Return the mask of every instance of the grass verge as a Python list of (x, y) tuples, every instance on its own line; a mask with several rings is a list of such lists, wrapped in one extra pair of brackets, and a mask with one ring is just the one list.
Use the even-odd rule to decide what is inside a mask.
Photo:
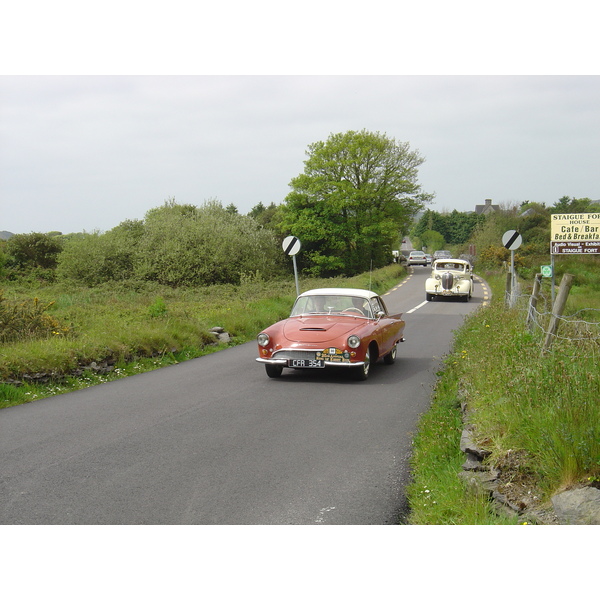
[[(595, 325), (595, 336), (584, 339), (567, 323), (549, 353), (540, 353), (543, 331), (525, 326), (526, 305), (518, 304), (511, 310), (504, 305), (503, 277), (491, 278), (494, 297), (491, 305), (472, 314), (456, 333), (453, 348), (446, 360), (433, 396), (431, 410), (422, 417), (414, 443), (412, 462), (413, 481), (407, 489), (411, 513), (409, 522), (413, 524), (499, 524), (523, 522), (523, 519), (502, 517), (493, 512), (487, 496), (478, 496), (469, 492), (458, 476), (465, 458), (459, 447), (463, 425), (461, 403), (466, 402), (469, 408), (469, 422), (473, 425), (477, 443), (491, 453), (486, 462), (503, 473), (499, 491), (533, 509), (547, 507), (552, 495), (571, 486), (600, 481), (600, 379), (596, 376), (599, 357), (598, 333), (599, 325)], [(580, 299), (591, 300), (586, 294), (574, 294), (570, 301), (570, 311), (581, 310)]]

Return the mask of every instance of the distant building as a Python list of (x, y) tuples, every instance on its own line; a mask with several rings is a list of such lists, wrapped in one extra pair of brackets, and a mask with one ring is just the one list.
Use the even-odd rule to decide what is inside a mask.
[(492, 205), (492, 199), (485, 199), (485, 205), (476, 205), (475, 210), (476, 214), (489, 214), (500, 210), (499, 205)]

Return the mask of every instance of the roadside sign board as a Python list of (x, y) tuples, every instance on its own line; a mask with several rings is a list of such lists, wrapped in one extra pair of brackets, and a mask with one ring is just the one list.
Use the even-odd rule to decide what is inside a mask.
[(522, 242), (522, 236), (515, 230), (510, 230), (504, 233), (502, 238), (502, 242), (503, 246), (509, 250), (515, 250), (519, 248)]
[(600, 213), (585, 213), (581, 214), (555, 214), (551, 216), (551, 254), (600, 254)]
[(542, 266), (541, 267), (541, 273), (543, 277), (552, 277), (552, 273), (553, 269), (552, 270), (552, 265), (544, 265)]
[(282, 247), (286, 255), (290, 256), (294, 256), (300, 250), (301, 246), (300, 240), (294, 236), (287, 236), (282, 243)]

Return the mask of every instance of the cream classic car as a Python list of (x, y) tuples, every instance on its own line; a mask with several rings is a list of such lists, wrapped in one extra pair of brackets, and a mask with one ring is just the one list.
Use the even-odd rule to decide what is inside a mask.
[(473, 290), (473, 282), (472, 269), (471, 265), (468, 261), (460, 259), (439, 259), (434, 261), (430, 277), (426, 281), (426, 301), (432, 301), (435, 296), (450, 297), (461, 297), (466, 303), (471, 298)]

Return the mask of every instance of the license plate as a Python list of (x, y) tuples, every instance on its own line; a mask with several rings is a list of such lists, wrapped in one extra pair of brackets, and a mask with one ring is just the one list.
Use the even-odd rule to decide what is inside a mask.
[(289, 367), (298, 368), (324, 368), (324, 360), (304, 359), (291, 359), (287, 362)]

